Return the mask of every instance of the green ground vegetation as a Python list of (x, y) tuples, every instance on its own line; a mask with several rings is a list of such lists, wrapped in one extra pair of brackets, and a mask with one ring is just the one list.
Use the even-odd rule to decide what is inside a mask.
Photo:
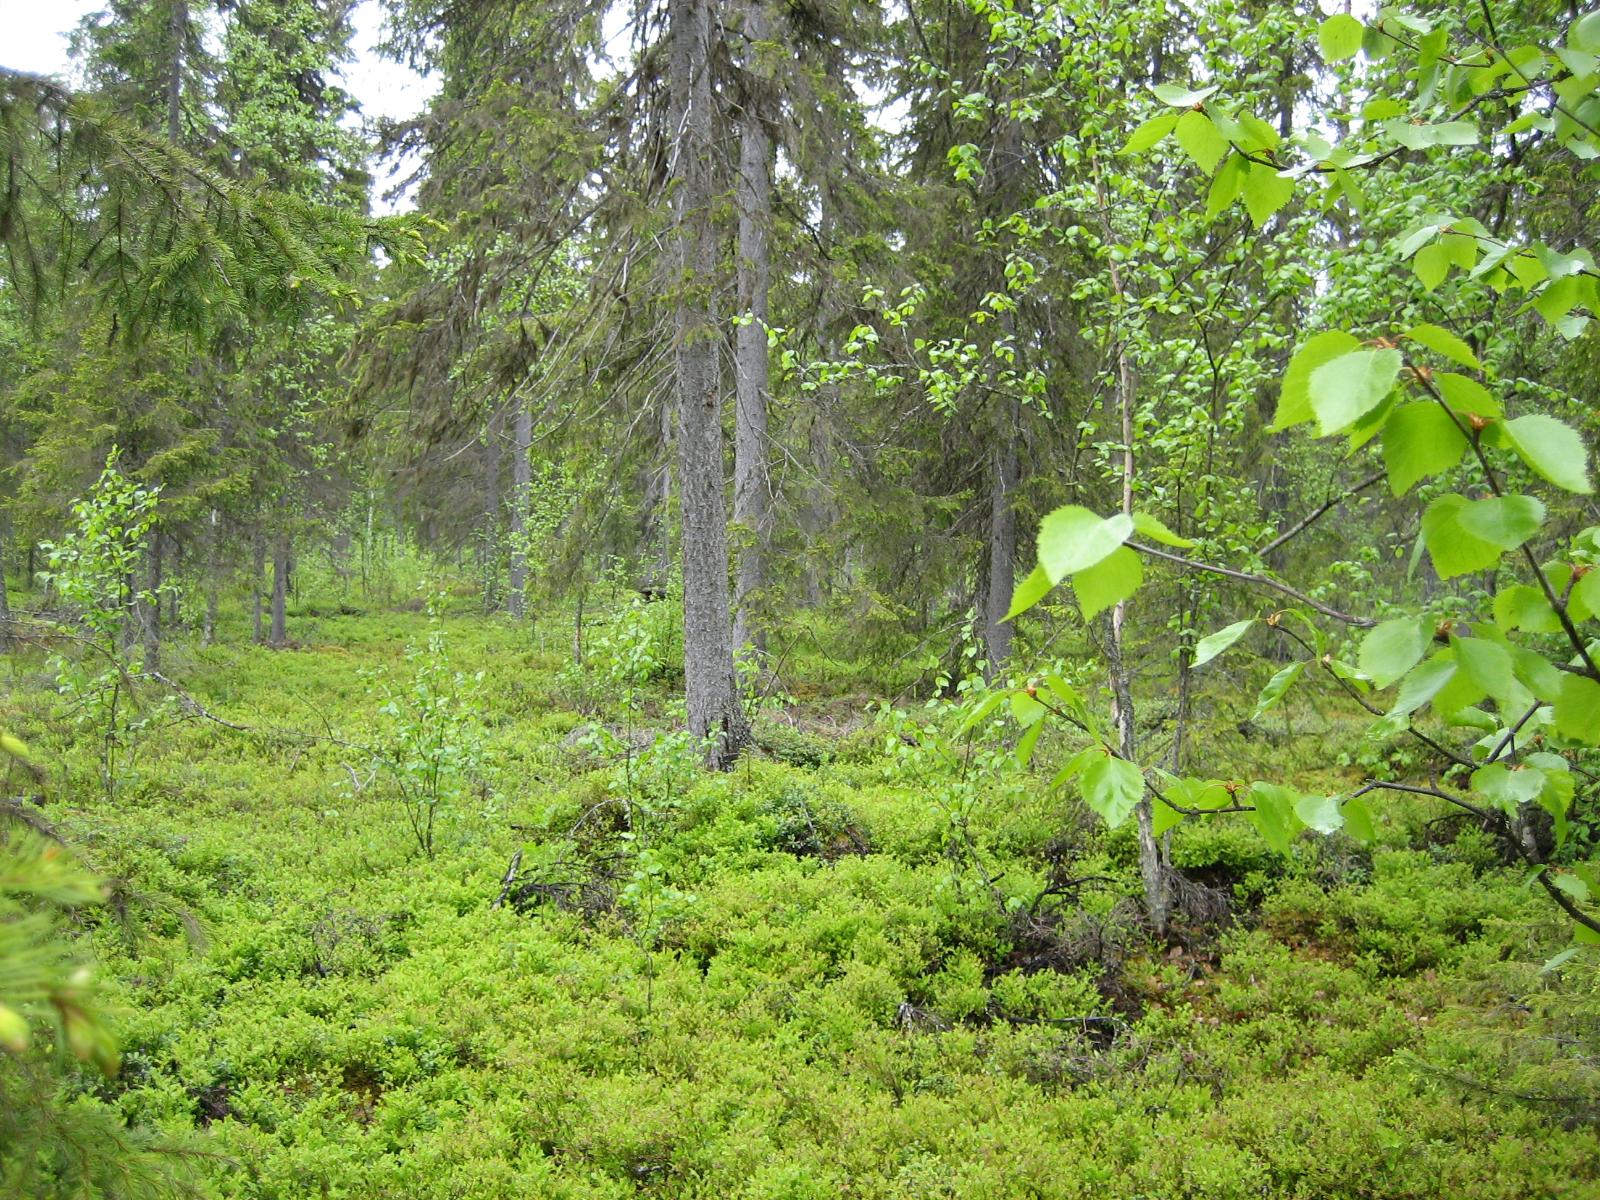
[[(229, 644), (181, 651), (185, 694), (152, 692), (122, 733), (114, 803), (105, 799), (101, 748), (83, 736), (42, 655), (22, 648), (8, 659), (3, 718), (49, 776), (26, 815), (105, 881), (108, 903), (68, 907), (74, 954), (93, 966), (121, 1065), (40, 1075), (48, 1047), (1, 1058), (8, 1096), (19, 1072), (58, 1090), (36, 1102), (139, 1134), (158, 1154), (152, 1178), (216, 1197), (1372, 1197), (1576, 1197), (1600, 1194), (1600, 966), (1586, 956), (1540, 970), (1572, 934), (1561, 913), (1502, 862), (1488, 836), (1426, 796), (1383, 806), (1373, 845), (1307, 833), (1280, 857), (1237, 815), (1178, 826), (1170, 855), (1188, 880), (1174, 936), (1158, 945), (1144, 931), (1132, 826), (1110, 831), (1049, 775), (1073, 748), (1048, 733), (1023, 771), (1004, 723), (957, 734), (970, 701), (941, 697), (908, 653), (896, 679), (873, 676), (803, 644), (755, 711), (759, 748), (728, 774), (705, 774), (676, 714), (676, 604), (620, 598), (588, 614), (582, 667), (572, 661), (570, 611), (522, 626), (473, 614), (470, 582), (419, 612), (301, 599), (291, 650)], [(1310, 699), (1244, 730), (1203, 723), (1196, 736), (1257, 770), (1332, 788), (1385, 761)], [(64, 1195), (71, 1164), (34, 1162), (36, 1195)], [(418, 806), (431, 804), (431, 846), (418, 841)], [(13, 1150), (0, 1148), (8, 1178), (22, 1178)]]

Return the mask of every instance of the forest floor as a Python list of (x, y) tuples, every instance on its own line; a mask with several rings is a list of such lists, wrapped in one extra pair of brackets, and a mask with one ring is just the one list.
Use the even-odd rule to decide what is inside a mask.
[[(758, 718), (760, 746), (727, 775), (704, 775), (668, 728), (676, 681), (644, 613), (626, 608), (594, 626), (586, 668), (570, 666), (570, 631), (533, 636), (500, 619), (451, 614), (441, 625), (482, 734), (438, 808), (432, 856), (424, 853), (393, 773), (374, 766), (413, 700), (429, 622), (421, 613), (292, 614), (293, 648), (173, 648), (166, 669), (204, 710), (152, 707), (117, 763), (115, 794), (105, 796), (94, 736), (65, 717), (41, 661), (16, 661), (0, 708), (55, 769), (42, 814), (113, 882), (118, 913), (85, 925), (118, 1015), (123, 1070), (84, 1089), (127, 1116), (197, 1140), (196, 1179), (214, 1197), (528, 1198), (1141, 1197), (1591, 1197), (1600, 1195), (1600, 1003), (1592, 964), (1539, 970), (1568, 937), (1551, 905), (1501, 868), (1485, 837), (1423, 804), (1386, 807), (1375, 848), (1306, 836), (1284, 860), (1234, 817), (1174, 831), (1173, 859), (1196, 883), (1175, 936), (1157, 945), (1141, 926), (1132, 827), (1108, 832), (1050, 780), (1051, 745), (1030, 773), (1010, 766), (1004, 737), (954, 758), (923, 744), (908, 721), (939, 713), (904, 701), (901, 721), (866, 711), (870, 684), (838, 664), (797, 658)], [(1311, 710), (1248, 741), (1232, 726), (1196, 730), (1272, 770), (1335, 773), (1337, 728)], [(645, 679), (621, 706), (604, 673), (620, 664)]]

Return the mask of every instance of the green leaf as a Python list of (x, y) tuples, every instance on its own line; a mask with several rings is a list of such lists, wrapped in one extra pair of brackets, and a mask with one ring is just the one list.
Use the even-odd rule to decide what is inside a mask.
[(1402, 495), (1421, 479), (1450, 470), (1458, 464), (1468, 449), (1468, 443), (1453, 418), (1438, 405), (1430, 401), (1403, 405), (1394, 410), (1384, 425), (1382, 436), (1382, 451), (1392, 493), (1397, 496)]
[(1188, 90), (1172, 83), (1165, 83), (1152, 86), (1151, 91), (1164, 103), (1175, 108), (1192, 108), (1201, 104), (1220, 89), (1220, 85), (1214, 85), (1200, 90)]
[(1552, 818), (1557, 847), (1564, 845), (1570, 831), (1569, 811), (1576, 791), (1576, 782), (1566, 761), (1555, 754), (1536, 754), (1528, 756), (1530, 764), (1539, 766), (1544, 774), (1544, 786), (1537, 801)]
[(1072, 576), (1072, 583), (1084, 620), (1088, 620), (1132, 595), (1142, 583), (1143, 573), (1139, 556), (1125, 546), (1119, 546), (1100, 562)]
[(1460, 510), (1459, 523), (1466, 532), (1507, 551), (1519, 547), (1536, 533), (1544, 521), (1546, 510), (1544, 504), (1535, 497), (1523, 495), (1506, 495), (1470, 502)]
[(1492, 763), (1476, 770), (1471, 777), (1472, 789), (1497, 808), (1514, 816), (1521, 805), (1534, 801), (1539, 795), (1544, 785), (1544, 774), (1536, 768), (1523, 767), (1513, 770), (1500, 763)]
[(1010, 702), (1013, 717), (1024, 729), (1029, 728), (1041, 722), (1047, 713), (1046, 707), (1024, 690), (1018, 690), (1011, 693)]
[(1503, 631), (1521, 630), (1538, 633), (1559, 633), (1562, 628), (1559, 618), (1540, 589), (1533, 586), (1519, 584), (1502, 589), (1495, 596), (1493, 610), (1496, 625)]
[(1523, 700), (1528, 695), (1516, 684), (1511, 656), (1506, 647), (1482, 638), (1462, 638), (1451, 636), (1451, 644), (1457, 663), (1464, 675), (1486, 694), (1500, 701), (1521, 691)]
[(1127, 515), (1117, 514), (1103, 520), (1082, 506), (1068, 505), (1054, 510), (1042, 520), (1038, 536), (1039, 562), (1052, 584), (1056, 583), (1103, 560), (1124, 542), (1133, 530), (1133, 522)]
[(1200, 169), (1208, 175), (1213, 172), (1229, 148), (1226, 140), (1222, 137), (1209, 117), (1202, 111), (1191, 109), (1180, 116), (1176, 124), (1175, 131), (1179, 144)]
[(1396, 40), (1376, 26), (1369, 26), (1364, 29), (1362, 48), (1368, 58), (1374, 61), (1380, 61), (1389, 55), (1397, 44)]
[(1246, 207), (1253, 223), (1258, 229), (1293, 197), (1294, 190), (1293, 179), (1286, 178), (1273, 168), (1256, 163), (1249, 163), (1242, 190)]
[(1574, 586), (1570, 602), (1572, 609), (1581, 610), (1590, 617), (1600, 614), (1600, 567), (1591, 567), (1580, 577)]
[(1337, 796), (1327, 796), (1307, 795), (1300, 798), (1294, 805), (1295, 814), (1306, 826), (1324, 835), (1330, 835), (1344, 826), (1346, 820)]
[(1305, 661), (1296, 661), (1277, 671), (1260, 694), (1250, 720), (1257, 720), (1279, 704), (1307, 665)]
[(1026, 768), (1031, 761), (1035, 748), (1044, 728), (1042, 720), (1027, 726), (1015, 749), (1015, 760), (1019, 767)]
[(1083, 699), (1079, 693), (1057, 674), (1051, 673), (1043, 676), (1043, 682), (1046, 688), (1066, 710), (1087, 726), (1092, 726), (1093, 722)]
[(1411, 228), (1398, 239), (1396, 247), (1401, 259), (1408, 259), (1416, 253), (1424, 246), (1435, 240), (1444, 223), (1449, 222), (1447, 217), (1437, 216), (1431, 220)]
[[(1451, 724), (1456, 724), (1468, 708), (1476, 705), (1485, 698), (1487, 693), (1465, 672), (1457, 661), (1453, 673), (1435, 693), (1431, 699), (1431, 704), (1435, 713)], [(1453, 660), (1453, 654), (1446, 656)]]
[(1513, 644), (1509, 646), (1518, 680), (1526, 686), (1533, 695), (1543, 702), (1552, 704), (1560, 698), (1563, 685), (1567, 675), (1542, 655), (1526, 648)]
[(1133, 518), (1134, 531), (1144, 537), (1158, 543), (1183, 549), (1192, 548), (1195, 544), (1194, 540), (1177, 535), (1155, 517), (1145, 513), (1134, 513)]
[(977, 707), (962, 722), (958, 728), (958, 736), (964, 735), (979, 724), (999, 708), (1008, 698), (1004, 691), (995, 691), (989, 693)]
[(1241, 149), (1251, 153), (1277, 150), (1281, 145), (1282, 139), (1276, 127), (1269, 122), (1251, 113), (1241, 111), (1238, 115), (1238, 121), (1245, 131), (1249, 141), (1241, 144)]
[(1345, 331), (1331, 330), (1315, 335), (1300, 347), (1291, 358), (1284, 376), (1272, 430), (1282, 430), (1312, 419), (1315, 415), (1311, 405), (1309, 388), (1311, 375), (1317, 368), (1360, 347), (1360, 341)]
[(1230, 647), (1243, 637), (1256, 622), (1253, 618), (1237, 622), (1202, 639), (1195, 646), (1192, 667), (1202, 666)]
[(1397, 717), (1408, 716), (1430, 702), (1455, 677), (1458, 666), (1448, 654), (1435, 657), (1408, 673), (1402, 682), (1395, 703), (1389, 715)]
[(25, 763), (32, 763), (31, 753), (25, 743), (9, 733), (0, 732), (0, 751), (13, 758)]
[(1453, 121), (1436, 124), (1414, 124), (1398, 119), (1385, 122), (1385, 129), (1395, 141), (1409, 149), (1422, 150), (1437, 146), (1463, 146), (1474, 145), (1479, 141), (1478, 127), (1467, 121)]
[(1110, 828), (1117, 828), (1131, 815), (1143, 794), (1144, 782), (1142, 771), (1136, 764), (1102, 753), (1083, 772), (1080, 786), (1085, 801), (1091, 809), (1102, 817)]
[(1219, 781), (1190, 778), (1174, 779), (1166, 789), (1167, 795), (1176, 803), (1190, 809), (1213, 811), (1229, 806), (1233, 798), (1225, 785)]
[(1576, 946), (1570, 946), (1552, 957), (1544, 963), (1540, 970), (1541, 975), (1554, 972), (1579, 953), (1580, 947)]
[(1481, 364), (1469, 345), (1461, 338), (1437, 325), (1426, 323), (1418, 323), (1403, 336), (1460, 365), (1476, 370), (1481, 368)]
[(1499, 417), (1502, 412), (1499, 402), (1478, 382), (1456, 373), (1442, 372), (1434, 376), (1435, 385), (1452, 410), (1458, 414), (1469, 414), (1489, 418)]
[(1247, 816), (1271, 849), (1286, 857), (1291, 851), (1294, 836), (1302, 826), (1294, 807), (1301, 798), (1299, 793), (1290, 788), (1258, 782), (1251, 787), (1250, 798), (1255, 807)]
[(1042, 567), (1036, 566), (1021, 582), (1017, 587), (1010, 607), (1004, 619), (1010, 621), (1033, 607), (1047, 595), (1054, 585)]
[(1412, 617), (1387, 620), (1368, 632), (1362, 640), (1357, 664), (1378, 688), (1386, 688), (1405, 676), (1421, 659), (1432, 640), (1432, 630), (1426, 620)]
[(1449, 247), (1441, 242), (1435, 242), (1420, 249), (1412, 260), (1412, 269), (1416, 276), (1426, 289), (1433, 292), (1447, 276), (1454, 258)]
[(1370, 807), (1363, 797), (1352, 797), (1343, 804), (1344, 829), (1349, 836), (1362, 845), (1371, 845), (1376, 839), (1376, 828)]
[(1122, 154), (1138, 154), (1146, 152), (1158, 144), (1173, 130), (1178, 120), (1178, 113), (1165, 112), (1146, 120), (1135, 129), (1122, 149)]
[(1213, 219), (1231, 206), (1240, 195), (1247, 173), (1248, 161), (1238, 155), (1232, 155), (1216, 174), (1208, 191), (1206, 213), (1207, 219)]
[(1397, 350), (1358, 349), (1318, 366), (1311, 374), (1309, 386), (1310, 404), (1317, 418), (1320, 432), (1324, 435), (1339, 432), (1382, 403), (1392, 389), (1403, 364), (1403, 358)]
[(1496, 733), (1500, 728), (1500, 724), (1494, 717), (1480, 708), (1470, 705), (1448, 714), (1447, 721), (1452, 727), (1475, 729), (1483, 733)]
[(1423, 541), (1442, 580), (1495, 566), (1503, 552), (1518, 547), (1536, 532), (1543, 520), (1545, 507), (1533, 497), (1511, 496), (1469, 501), (1459, 495), (1449, 494), (1437, 498), (1424, 513), (1422, 520)]
[(1104, 749), (1092, 745), (1080, 751), (1065, 764), (1051, 782), (1051, 788), (1057, 788), (1082, 773), (1099, 759), (1105, 756)]
[(1544, 414), (1528, 414), (1505, 423), (1504, 430), (1513, 448), (1530, 469), (1551, 483), (1570, 492), (1587, 494), (1593, 491), (1588, 472), (1586, 448), (1577, 432), (1563, 422)]
[(1600, 54), (1600, 10), (1587, 14), (1572, 23), (1568, 33), (1568, 44), (1570, 48), (1585, 52)]
[(1578, 743), (1591, 746), (1600, 745), (1600, 682), (1575, 674), (1566, 674), (1561, 683), (1560, 690), (1554, 706), (1554, 726), (1560, 735)]
[(1152, 831), (1155, 836), (1159, 837), (1168, 830), (1175, 827), (1184, 821), (1185, 815), (1169, 805), (1158, 800), (1152, 804)]
[(1320, 54), (1325, 63), (1333, 63), (1354, 57), (1361, 49), (1366, 30), (1360, 21), (1348, 14), (1340, 13), (1326, 19), (1319, 26), (1317, 35)]

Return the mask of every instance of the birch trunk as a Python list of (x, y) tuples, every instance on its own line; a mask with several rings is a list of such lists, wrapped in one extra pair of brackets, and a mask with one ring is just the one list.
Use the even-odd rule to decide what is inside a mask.
[(287, 535), (281, 535), (274, 548), (273, 563), (273, 587), (271, 601), (271, 625), (270, 642), (272, 646), (280, 648), (286, 644), (286, 603), (289, 587), (290, 565), (290, 543)]
[(1020, 406), (1015, 399), (1001, 402), (995, 435), (991, 482), (988, 580), (985, 594), (984, 633), (985, 652), (991, 677), (999, 673), (1010, 656), (1013, 628), (1005, 619), (1015, 591), (1015, 569), (1017, 538), (1013, 498), (1021, 480), (1017, 442), (1020, 432)]
[[(1149, 920), (1157, 937), (1166, 937), (1173, 902), (1170, 874), (1161, 845), (1154, 834), (1152, 800), (1147, 789), (1142, 795), (1136, 808), (1141, 876)], [(1117, 731), (1121, 757), (1137, 762), (1137, 738), (1130, 675), (1126, 659), (1124, 630), (1128, 603), (1124, 599), (1112, 607), (1108, 656), (1113, 703), (1112, 720)], [(1123, 448), (1121, 468), (1121, 513), (1131, 516), (1133, 509), (1133, 490), (1136, 468), (1133, 441), (1134, 374), (1124, 341), (1119, 340), (1116, 350), (1116, 396)], [(1115, 257), (1107, 259), (1113, 294), (1121, 301), (1126, 294)], [(1102, 221), (1107, 242), (1114, 240), (1106, 212), (1106, 194), (1097, 171), (1096, 182)]]
[(513, 420), (512, 496), (510, 510), (511, 537), (507, 605), (510, 616), (521, 618), (525, 615), (526, 597), (528, 583), (527, 544), (527, 518), (531, 486), (531, 470), (532, 414), (525, 397), (519, 397)]

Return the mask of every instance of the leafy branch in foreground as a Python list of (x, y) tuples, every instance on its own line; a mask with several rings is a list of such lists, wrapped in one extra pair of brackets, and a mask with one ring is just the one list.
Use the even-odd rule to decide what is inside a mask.
[[(112, 1108), (93, 1103), (63, 1103), (60, 1094), (77, 1062), (100, 1076), (115, 1077), (121, 1064), (117, 1043), (97, 998), (93, 976), (68, 939), (67, 922), (75, 911), (104, 903), (103, 888), (62, 845), (18, 824), (0, 824), (0, 1187), (6, 1194), (44, 1198), (92, 1195), (111, 1197), (194, 1194), (177, 1172), (187, 1152), (139, 1128), (130, 1128)], [(0, 729), (0, 760), (38, 771), (24, 743)]]
[[(1039, 565), (1016, 591), (1013, 619), (1069, 580), (1086, 619), (1133, 594), (1144, 580), (1135, 552), (1289, 596), (1297, 605), (1229, 626), (1194, 647), (1199, 667), (1263, 624), (1288, 635), (1302, 655), (1276, 671), (1256, 701), (1252, 721), (1281, 704), (1310, 668), (1327, 673), (1371, 717), (1374, 734), (1410, 733), (1431, 750), (1448, 787), (1370, 780), (1342, 796), (1310, 794), (1277, 782), (1241, 783), (1169, 774), (1126, 759), (1077, 693), (1054, 675), (1008, 695), (1027, 756), (1049, 714), (1078, 727), (1095, 741), (1064, 766), (1054, 783), (1076, 779), (1086, 802), (1112, 826), (1125, 822), (1148, 792), (1156, 801), (1157, 832), (1191, 817), (1241, 811), (1271, 847), (1284, 854), (1302, 829), (1371, 839), (1374, 819), (1366, 797), (1385, 790), (1437, 797), (1481, 819), (1573, 922), (1579, 943), (1600, 943), (1600, 872), (1569, 854), (1573, 824), (1597, 789), (1592, 755), (1600, 740), (1600, 525), (1561, 536), (1540, 493), (1592, 494), (1587, 449), (1577, 429), (1544, 412), (1509, 413), (1481, 349), (1439, 325), (1421, 322), (1366, 337), (1335, 328), (1305, 340), (1287, 365), (1273, 429), (1312, 424), (1322, 438), (1343, 438), (1352, 454), (1376, 444), (1391, 493), (1398, 498), (1427, 479), (1468, 477), (1472, 487), (1435, 493), (1423, 510), (1412, 566), (1425, 554), (1440, 581), (1486, 572), (1504, 584), (1466, 619), (1406, 606), (1382, 622), (1340, 611), (1268, 575), (1184, 558), (1131, 540), (1134, 534), (1181, 549), (1185, 543), (1152, 518), (1066, 506), (1045, 517), (1039, 533)], [(1560, 45), (1504, 47), (1497, 29), (1464, 22), (1458, 29), (1387, 9), (1369, 26), (1341, 14), (1324, 22), (1320, 44), (1329, 61), (1414, 54), (1412, 104), (1380, 94), (1365, 102), (1356, 132), (1336, 146), (1315, 130), (1287, 137), (1250, 112), (1229, 112), (1215, 99), (1221, 87), (1153, 89), (1168, 109), (1138, 127), (1124, 149), (1145, 154), (1170, 135), (1212, 180), (1207, 207), (1213, 218), (1241, 199), (1258, 225), (1286, 203), (1299, 179), (1324, 179), (1323, 204), (1361, 209), (1365, 198), (1354, 174), (1430, 148), (1476, 146), (1481, 132), (1466, 116), (1498, 107), (1515, 112), (1499, 136), (1543, 137), (1585, 163), (1600, 157), (1600, 13), (1574, 20)], [(1600, 311), (1597, 270), (1590, 250), (1508, 241), (1471, 217), (1433, 215), (1403, 231), (1391, 245), (1430, 292), (1455, 271), (1459, 293), (1518, 294), (1564, 338), (1576, 337)], [(1352, 664), (1317, 622), (1318, 616), (1366, 630)], [(1542, 842), (1535, 812), (1549, 822), (1550, 847)]]

